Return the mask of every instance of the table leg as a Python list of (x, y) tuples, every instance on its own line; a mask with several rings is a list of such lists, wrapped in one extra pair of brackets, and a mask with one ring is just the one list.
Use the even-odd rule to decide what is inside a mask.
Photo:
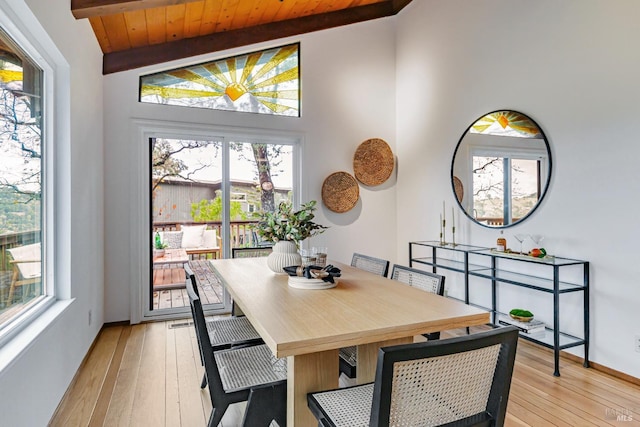
[(328, 351), (287, 357), (287, 425), (298, 427), (311, 426), (315, 427), (319, 424), (308, 408), (307, 401), (307, 393), (338, 388), (339, 368), (338, 357), (338, 349)]
[(362, 384), (369, 383), (375, 381), (375, 376), (377, 364), (378, 351), (380, 347), (412, 343), (413, 341), (413, 337), (408, 337), (404, 338), (396, 339), (380, 342), (357, 345), (357, 372), (356, 384)]

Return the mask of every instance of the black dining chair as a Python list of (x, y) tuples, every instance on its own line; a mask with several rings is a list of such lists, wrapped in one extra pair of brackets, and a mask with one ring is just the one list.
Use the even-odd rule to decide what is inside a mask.
[[(266, 257), (271, 254), (273, 249), (272, 246), (261, 246), (259, 247), (244, 247), (232, 248), (232, 258), (262, 257)], [(232, 309), (231, 313), (235, 316), (243, 316), (242, 310), (238, 306), (232, 299)], [(254, 237), (255, 240), (257, 237)]]
[(358, 253), (354, 253), (352, 257), (351, 266), (359, 269), (363, 270), (385, 277), (387, 276), (390, 262), (387, 260), (365, 255)]
[[(390, 278), (431, 293), (443, 296), (445, 288), (445, 276), (430, 272), (400, 265), (394, 263)], [(435, 340), (440, 338), (440, 332), (434, 332), (432, 333), (423, 334), (423, 336), (430, 340)]]
[[(250, 322), (246, 317), (229, 316), (205, 320), (206, 331), (208, 335), (208, 341), (212, 350), (219, 350), (236, 346), (242, 346), (264, 344), (263, 340)], [(183, 265), (185, 271), (186, 279), (185, 285), (188, 292), (190, 291), (199, 297), (199, 293), (197, 279), (189, 264), (200, 261), (192, 261)], [(201, 389), (206, 386), (206, 375), (204, 375), (201, 385)], [(199, 346), (203, 344), (198, 340)], [(201, 360), (202, 364), (205, 361)]]
[[(358, 253), (354, 253), (352, 257), (351, 266), (381, 276), (386, 277), (389, 269), (390, 261)], [(339, 354), (339, 372), (345, 374), (347, 377), (352, 379), (356, 377), (357, 373), (357, 346), (349, 346), (340, 349)]]
[(285, 358), (276, 359), (265, 344), (215, 351), (204, 343), (210, 340), (200, 298), (192, 286), (188, 286), (187, 291), (190, 302), (196, 335), (198, 340), (200, 353), (204, 366), (212, 408), (207, 427), (214, 427), (219, 425), (230, 404), (247, 401), (241, 426), (254, 427), (269, 426), (274, 420), (281, 426), (286, 426), (287, 363)]
[(272, 253), (273, 248), (270, 246), (263, 246), (261, 247), (244, 247), (232, 248), (232, 258), (260, 257), (265, 257)]
[(309, 407), (321, 426), (370, 426), (374, 427), (394, 425), (502, 426), (505, 419), (519, 331), (514, 327), (504, 327), (469, 336), (380, 348), (375, 379), (372, 383), (334, 390), (309, 393), (307, 397)]

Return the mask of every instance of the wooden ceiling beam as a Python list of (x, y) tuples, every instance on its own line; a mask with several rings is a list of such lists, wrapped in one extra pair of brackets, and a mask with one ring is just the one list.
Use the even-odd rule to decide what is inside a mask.
[(391, 0), (394, 12), (396, 14), (399, 12), (413, 0)]
[[(269, 23), (243, 29), (227, 31), (208, 35), (120, 51), (105, 54), (103, 58), (103, 74), (108, 74), (166, 62), (252, 44), (321, 30), (394, 15), (393, 4), (389, 1), (293, 19)], [(405, 0), (400, 3), (409, 3)]]
[(78, 19), (111, 15), (138, 10), (151, 8), (162, 7), (199, 1), (203, 0), (71, 0), (71, 10), (74, 17)]

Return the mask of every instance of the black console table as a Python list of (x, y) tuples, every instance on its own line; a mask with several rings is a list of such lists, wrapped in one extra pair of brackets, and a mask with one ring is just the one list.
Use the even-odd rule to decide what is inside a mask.
[[(521, 333), (521, 337), (554, 350), (554, 375), (559, 377), (559, 355), (561, 350), (572, 347), (584, 345), (584, 367), (589, 367), (588, 349), (589, 345), (589, 262), (561, 257), (550, 257), (543, 259), (498, 252), (490, 248), (466, 245), (441, 244), (436, 241), (417, 241), (409, 243), (409, 265), (415, 268), (417, 264), (429, 266), (434, 273), (441, 269), (462, 273), (464, 277), (464, 302), (489, 310), (492, 314), (494, 324), (498, 324), (498, 317), (505, 314), (497, 311), (498, 284), (510, 285), (547, 293), (553, 295), (553, 325), (548, 325), (544, 335), (538, 336)], [(576, 292), (582, 293), (584, 314), (583, 323), (583, 336), (579, 337), (563, 332), (560, 323), (561, 295)], [(470, 302), (470, 276), (489, 280), (491, 284), (491, 307), (486, 307)], [(582, 280), (561, 281), (561, 270), (573, 265), (582, 268)], [(526, 264), (527, 274), (522, 272)], [(530, 275), (529, 271), (537, 272)]]

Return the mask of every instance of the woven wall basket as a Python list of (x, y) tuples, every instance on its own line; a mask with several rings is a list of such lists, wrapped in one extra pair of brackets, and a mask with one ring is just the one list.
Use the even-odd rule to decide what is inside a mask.
[(453, 179), (454, 189), (457, 200), (461, 203), (462, 203), (464, 195), (464, 188), (461, 180), (456, 176), (454, 176)]
[(359, 197), (359, 187), (355, 178), (350, 174), (346, 172), (335, 172), (327, 177), (324, 182), (322, 188), (322, 200), (326, 207), (332, 211), (338, 213), (343, 213), (348, 211), (355, 207)]
[(384, 140), (377, 138), (373, 138), (365, 141), (358, 147), (354, 155), (354, 170), (355, 176), (363, 185), (374, 186), (379, 185), (386, 181), (391, 175), (395, 163), (393, 154), (389, 146)]

